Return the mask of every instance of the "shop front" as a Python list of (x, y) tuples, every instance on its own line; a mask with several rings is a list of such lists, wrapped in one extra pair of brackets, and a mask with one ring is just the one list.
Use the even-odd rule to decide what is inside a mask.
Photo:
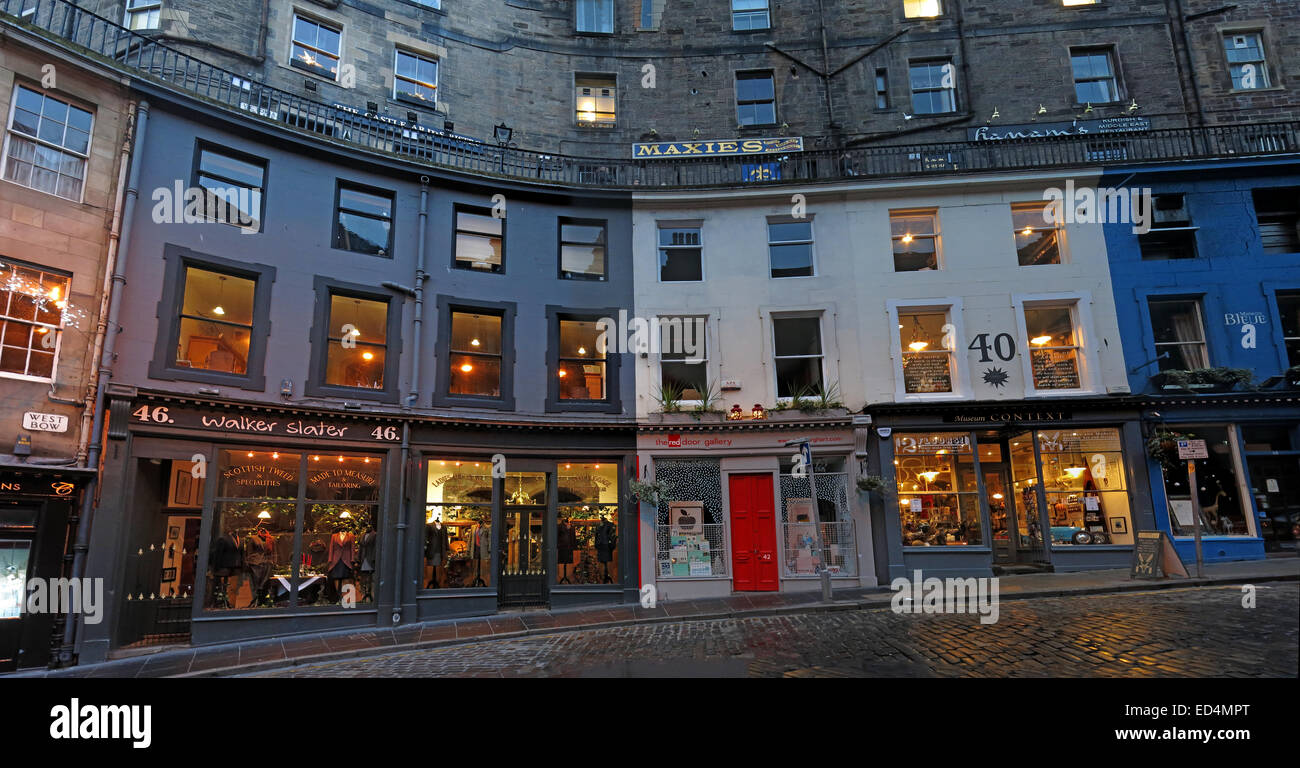
[[(65, 577), (75, 535), (77, 514), (83, 489), (94, 471), (78, 468), (5, 463), (0, 466), (0, 673), (22, 668), (41, 667), (49, 663), (61, 644), (65, 612), (48, 600), (29, 602), (30, 588), (38, 581), (49, 586), (51, 580)], [(42, 594), (49, 598), (49, 589), (41, 589)]]
[(1146, 468), (1136, 413), (1080, 402), (1059, 405), (1044, 403), (1030, 407), (976, 405), (873, 407), (872, 465), (885, 483), (885, 512), (873, 519), (881, 577), (896, 578), (920, 570), (940, 576), (1040, 570), (1073, 571), (1128, 566), (1136, 530), (1155, 526), (1146, 485)]
[[(867, 500), (855, 490), (858, 470), (854, 431), (849, 417), (820, 419), (751, 421), (737, 423), (642, 425), (637, 439), (641, 476), (664, 489), (657, 506), (641, 503), (641, 570), (643, 582), (654, 583), (660, 600), (726, 596), (737, 593), (818, 590), (820, 569), (829, 570), (834, 586), (876, 585), (871, 555)], [(805, 439), (810, 443), (812, 466), (796, 456), (800, 452), (794, 441)]]

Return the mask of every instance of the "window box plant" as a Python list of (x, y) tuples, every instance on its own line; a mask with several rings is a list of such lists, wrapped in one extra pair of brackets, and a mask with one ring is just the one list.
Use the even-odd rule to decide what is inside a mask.
[(1165, 391), (1184, 391), (1200, 393), (1218, 393), (1230, 391), (1237, 387), (1248, 388), (1253, 380), (1253, 374), (1249, 369), (1221, 367), (1182, 370), (1178, 369), (1164, 371), (1153, 376), (1152, 381), (1158, 389)]

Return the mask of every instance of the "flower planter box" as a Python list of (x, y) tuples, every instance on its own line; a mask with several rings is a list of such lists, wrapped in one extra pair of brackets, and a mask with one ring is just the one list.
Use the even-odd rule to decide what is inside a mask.
[(1230, 392), (1236, 388), (1237, 382), (1213, 382), (1205, 381), (1201, 382), (1193, 381), (1186, 383), (1171, 382), (1166, 374), (1162, 373), (1152, 376), (1152, 383), (1162, 392), (1189, 392), (1197, 394), (1213, 394)]

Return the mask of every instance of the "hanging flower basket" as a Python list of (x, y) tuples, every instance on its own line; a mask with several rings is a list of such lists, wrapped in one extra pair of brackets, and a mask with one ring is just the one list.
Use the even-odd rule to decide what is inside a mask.
[(1166, 430), (1160, 430), (1151, 435), (1146, 444), (1147, 455), (1165, 467), (1173, 467), (1178, 465), (1181, 460), (1178, 455), (1177, 446), (1177, 441), (1181, 439), (1192, 439), (1196, 437), (1193, 433), (1183, 433)]
[(859, 491), (865, 493), (869, 493), (881, 491), (886, 487), (882, 477), (871, 475), (860, 476), (856, 481), (856, 485)]
[(1180, 370), (1167, 370), (1153, 376), (1152, 381), (1161, 391), (1185, 391), (1197, 393), (1220, 393), (1230, 391), (1238, 387), (1249, 388), (1254, 377), (1250, 369), (1238, 368), (1217, 367)]
[(669, 501), (667, 489), (662, 481), (643, 482), (632, 479), (629, 483), (629, 492), (638, 502), (650, 504), (657, 507), (662, 501)]

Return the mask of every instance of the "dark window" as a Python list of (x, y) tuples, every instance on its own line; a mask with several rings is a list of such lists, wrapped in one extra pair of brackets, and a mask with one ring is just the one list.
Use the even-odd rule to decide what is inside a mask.
[(607, 280), (606, 261), (607, 226), (604, 220), (586, 220), (561, 218), (559, 223), (560, 235), (560, 277), (567, 279)]
[(1168, 355), (1158, 360), (1159, 371), (1196, 369), (1209, 367), (1200, 302), (1195, 299), (1149, 299), (1149, 308), (1157, 357)]
[(1115, 64), (1115, 55), (1112, 48), (1071, 48), (1071, 63), (1077, 102), (1082, 103), (1107, 103), (1119, 101), (1120, 95)]
[(875, 89), (876, 109), (881, 110), (886, 110), (890, 108), (888, 79), (888, 70), (884, 68), (877, 68), (875, 71)]
[(660, 228), (659, 233), (659, 258), (660, 280), (664, 282), (681, 281), (699, 281), (703, 280), (702, 269), (702, 258), (701, 235), (699, 228)]
[(451, 315), (449, 391), (451, 395), (497, 398), (502, 397), (503, 317), (500, 313), (458, 311), (452, 310)]
[(772, 278), (807, 276), (814, 275), (812, 222), (808, 220), (798, 221), (768, 222), (770, 273)]
[(951, 113), (956, 110), (956, 100), (955, 69), (950, 59), (914, 62), (910, 65), (909, 74), (912, 93), (913, 113), (920, 115)]
[(1253, 202), (1260, 232), (1261, 243), (1264, 254), (1277, 254), (1300, 253), (1300, 187), (1287, 187), (1285, 188), (1260, 188), (1252, 191)]
[(504, 273), (504, 253), (505, 219), (494, 216), (490, 209), (456, 206), (454, 211), (455, 219), (455, 264), (457, 268), (496, 273)]
[(264, 198), (263, 194), (267, 167), (264, 159), (220, 149), (200, 143), (196, 150), (197, 155), (194, 186), (204, 190), (205, 196), (200, 202), (205, 220), (224, 223), (259, 231), (262, 217)]
[(339, 182), (337, 196), (337, 212), (334, 248), (372, 255), (387, 256), (391, 254), (392, 238), (393, 193), (354, 186)]
[(705, 317), (674, 317), (658, 317), (661, 340), (660, 345), (661, 391), (680, 393), (680, 400), (703, 400), (708, 389), (708, 373)]
[(773, 318), (774, 352), (778, 397), (791, 397), (796, 394), (807, 396), (822, 386), (823, 378), (822, 362), (823, 357), (820, 333), (821, 317)]
[(394, 98), (419, 104), (433, 106), (437, 103), (438, 60), (400, 50), (396, 51), (395, 63)]
[(738, 123), (742, 126), (776, 124), (774, 84), (772, 71), (738, 72), (735, 81)]
[(1282, 334), (1287, 354), (1288, 366), (1295, 366), (1300, 365), (1300, 293), (1277, 293), (1278, 309), (1281, 320)]
[(1041, 202), (1012, 205), (1014, 236), (1019, 265), (1060, 264), (1060, 254), (1059, 219), (1054, 207), (1048, 208)]
[(291, 62), (293, 66), (332, 80), (337, 79), (342, 29), (334, 26), (295, 14), (293, 18), (293, 29), (291, 49)]
[(1149, 232), (1137, 235), (1143, 260), (1163, 260), (1195, 258), (1197, 254), (1196, 247), (1196, 232), (1198, 228), (1192, 225), (1183, 194), (1163, 194), (1154, 196), (1152, 207), (1152, 225)]

